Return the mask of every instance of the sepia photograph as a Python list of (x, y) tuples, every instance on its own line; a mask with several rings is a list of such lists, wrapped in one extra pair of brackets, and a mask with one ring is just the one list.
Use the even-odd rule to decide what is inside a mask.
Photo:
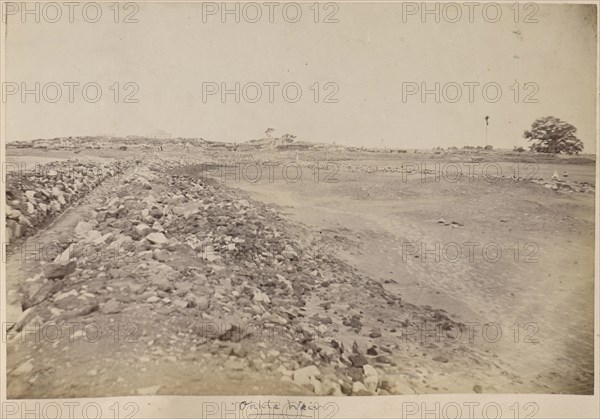
[(598, 2), (198, 2), (192, 1), (2, 2), (1, 116), (2, 210), (0, 418), (51, 417), (352, 418), (356, 417), (449, 418), (520, 418), (565, 417), (568, 406), (581, 406), (568, 417), (598, 417), (598, 198), (594, 190), (598, 176)]

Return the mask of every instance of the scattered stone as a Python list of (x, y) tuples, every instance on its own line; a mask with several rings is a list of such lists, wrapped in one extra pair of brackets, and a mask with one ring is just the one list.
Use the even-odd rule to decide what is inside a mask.
[(76, 267), (76, 262), (73, 261), (68, 263), (65, 265), (50, 263), (45, 266), (43, 270), (43, 274), (46, 278), (51, 279), (60, 279), (74, 272)]
[(367, 376), (373, 376), (377, 377), (378, 375), (378, 374), (375, 368), (370, 365), (364, 365), (363, 367), (363, 371), (366, 377)]
[(136, 390), (136, 394), (144, 396), (147, 396), (156, 395), (161, 387), (163, 387), (161, 385), (158, 385), (149, 387), (141, 388), (140, 388)]
[(85, 234), (84, 239), (85, 242), (92, 242), (98, 244), (102, 243), (104, 237), (100, 231), (96, 230), (90, 230)]
[(247, 356), (247, 350), (239, 343), (235, 343), (231, 348), (231, 352), (230, 354), (235, 356), (239, 358), (243, 358)]
[(366, 388), (364, 384), (358, 381), (352, 383), (352, 395), (355, 396), (370, 396), (375, 394), (371, 391)]
[(28, 360), (22, 364), (17, 368), (13, 371), (13, 374), (17, 376), (24, 375), (28, 375), (32, 372), (34, 368), (33, 363), (30, 361), (32, 360)]
[(416, 393), (414, 389), (404, 380), (396, 380), (393, 384), (392, 392), (391, 390), (390, 393), (400, 395), (414, 394)]
[(312, 388), (315, 393), (317, 394), (321, 394), (322, 392), (322, 385), (320, 381), (316, 378), (312, 376), (310, 377), (309, 378), (309, 384)]
[(173, 301), (173, 304), (178, 307), (183, 309), (187, 308), (189, 303), (188, 302), (181, 299), (177, 299)]
[(171, 290), (172, 289), (172, 285), (170, 281), (166, 277), (162, 276), (156, 276), (151, 279), (151, 281), (152, 285), (156, 286), (159, 290), (164, 291), (166, 292)]
[(288, 324), (288, 321), (282, 317), (276, 314), (272, 313), (267, 313), (263, 314), (262, 319), (264, 322), (271, 323), (279, 325), (284, 325)]
[(147, 240), (154, 244), (167, 244), (169, 240), (165, 237), (163, 233), (159, 232), (155, 232), (148, 234), (146, 237)]
[(210, 303), (209, 301), (206, 297), (202, 296), (198, 296), (191, 292), (190, 292), (185, 295), (184, 300), (188, 302), (192, 307), (196, 307), (201, 310), (206, 310), (210, 307)]
[(94, 228), (95, 224), (91, 222), (80, 221), (75, 228), (75, 234), (76, 234), (81, 237), (84, 237), (88, 232)]
[(271, 301), (267, 294), (257, 290), (258, 291), (255, 291), (253, 299), (256, 302), (263, 302), (267, 304), (269, 304)]
[(155, 249), (152, 255), (153, 259), (154, 259), (162, 263), (165, 263), (169, 261), (170, 257), (168, 252), (164, 250), (160, 249)]
[(391, 364), (392, 362), (392, 360), (388, 357), (384, 355), (378, 355), (375, 359), (376, 362), (382, 364)]
[(341, 396), (343, 395), (342, 391), (341, 386), (338, 382), (333, 381), (329, 379), (326, 379), (322, 382), (320, 395), (329, 396)]
[(293, 373), (293, 381), (297, 384), (301, 386), (306, 385), (311, 386), (311, 377), (316, 378), (321, 376), (321, 372), (315, 365), (311, 365), (300, 369), (295, 370)]
[(353, 354), (348, 356), (348, 358), (354, 367), (362, 367), (367, 364), (368, 364), (368, 360), (365, 357), (365, 356), (360, 353), (358, 346), (356, 342), (355, 343), (354, 341), (352, 350)]
[(379, 381), (378, 376), (377, 370), (373, 367), (369, 365), (363, 365), (364, 376), (365, 375), (364, 383), (366, 387), (369, 391), (374, 392), (377, 390), (378, 382)]
[(151, 229), (148, 225), (144, 223), (140, 223), (134, 227), (134, 229), (139, 235), (143, 235), (148, 233)]
[(107, 302), (103, 305), (101, 306), (100, 311), (104, 313), (105, 314), (116, 314), (122, 311), (120, 303), (114, 298), (112, 298)]
[(227, 369), (235, 371), (242, 371), (248, 367), (248, 363), (245, 359), (235, 358), (231, 359), (231, 358), (226, 362), (225, 366)]
[(35, 204), (37, 203), (35, 197), (35, 191), (29, 190), (27, 191), (25, 191), (25, 195), (28, 200), (32, 203)]

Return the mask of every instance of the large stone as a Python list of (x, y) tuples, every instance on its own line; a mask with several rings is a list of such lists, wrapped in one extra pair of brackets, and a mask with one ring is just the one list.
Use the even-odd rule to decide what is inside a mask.
[(353, 354), (348, 356), (349, 359), (354, 367), (362, 367), (368, 363), (368, 360), (361, 354)]
[(36, 204), (37, 202), (35, 198), (35, 191), (29, 190), (27, 191), (25, 191), (25, 196), (27, 197), (28, 201), (32, 203), (32, 204)]
[(158, 385), (149, 387), (141, 388), (140, 388), (136, 390), (136, 394), (144, 396), (147, 396), (156, 395), (159, 390), (161, 387), (161, 385)]
[(7, 217), (11, 219), (18, 220), (22, 214), (19, 210), (9, 207), (7, 207)]
[(354, 382), (352, 386), (352, 395), (355, 396), (369, 396), (374, 395), (374, 392), (373, 392), (366, 388), (366, 387), (363, 383), (359, 382)]
[(177, 215), (178, 216), (182, 216), (186, 214), (187, 210), (185, 207), (178, 206), (173, 208), (172, 209), (173, 214)]
[(22, 364), (12, 372), (12, 374), (17, 376), (24, 375), (28, 375), (33, 371), (34, 367), (33, 362), (32, 364), (31, 360), (28, 360)]
[(368, 377), (370, 376), (374, 376), (376, 377), (378, 376), (378, 372), (377, 371), (373, 366), (369, 365), (364, 365), (363, 368), (364, 375)]
[(193, 293), (189, 292), (184, 298), (185, 302), (186, 301), (191, 305), (201, 310), (205, 310), (209, 308), (210, 304), (209, 300), (206, 297), (202, 296), (198, 296)]
[(152, 278), (152, 284), (156, 286), (159, 290), (164, 291), (168, 291), (172, 289), (172, 285), (170, 281), (166, 277), (162, 276), (156, 276)]
[(415, 391), (406, 380), (404, 377), (396, 376), (389, 376), (381, 379), (380, 381), (379, 388), (384, 390), (392, 394), (400, 395), (407, 394), (415, 394)]
[(191, 291), (192, 287), (192, 284), (187, 282), (181, 281), (175, 281), (174, 286), (177, 291), (176, 295), (184, 295)]
[(121, 312), (121, 307), (119, 302), (114, 298), (113, 298), (101, 306), (101, 307), (100, 311), (106, 314), (115, 314)]
[(155, 206), (150, 209), (150, 215), (155, 218), (161, 218), (163, 215), (163, 211), (159, 208)]
[(65, 265), (60, 264), (50, 263), (45, 266), (43, 270), (43, 274), (46, 278), (51, 279), (60, 279), (74, 272), (76, 267), (76, 262), (70, 262)]
[(369, 365), (363, 365), (364, 376), (365, 374), (364, 383), (368, 390), (374, 392), (377, 390), (379, 380), (377, 370), (373, 367)]
[(140, 235), (143, 235), (151, 231), (151, 227), (144, 223), (140, 223), (134, 227), (135, 231)]
[(322, 384), (321, 389), (320, 395), (328, 396), (341, 396), (343, 395), (342, 390), (340, 384), (336, 382), (329, 379), (325, 379)]
[(306, 367), (295, 370), (292, 377), (294, 382), (302, 387), (304, 385), (311, 386), (311, 378), (317, 378), (321, 376), (320, 370), (315, 365), (311, 365)]
[(255, 302), (263, 302), (267, 304), (269, 304), (271, 301), (267, 294), (266, 294), (261, 291), (257, 290), (254, 294), (253, 299)]
[(230, 354), (235, 356), (239, 358), (243, 358), (247, 356), (247, 351), (243, 345), (239, 343), (234, 343), (232, 346)]
[(61, 205), (65, 205), (66, 203), (65, 199), (64, 198), (64, 192), (56, 186), (54, 186), (51, 191), (52, 195), (56, 198)]
[(189, 304), (188, 302), (181, 299), (177, 299), (173, 301), (173, 304), (178, 307), (184, 309), (182, 308), (187, 308), (188, 304)]
[(75, 232), (77, 236), (83, 237), (91, 230), (94, 228), (95, 224), (91, 222), (81, 221), (80, 221), (75, 228)]
[[(97, 230), (91, 230), (86, 233), (84, 237), (84, 241), (89, 242), (93, 242), (98, 244), (101, 243), (101, 240), (103, 236), (101, 232)], [(91, 253), (92, 249), (90, 249)]]
[(266, 312), (262, 317), (263, 322), (271, 323), (279, 325), (285, 325), (289, 322), (288, 321), (282, 317), (274, 313), (270, 313)]
[(159, 232), (155, 232), (148, 234), (146, 237), (147, 240), (154, 244), (167, 244), (168, 240), (163, 233)]

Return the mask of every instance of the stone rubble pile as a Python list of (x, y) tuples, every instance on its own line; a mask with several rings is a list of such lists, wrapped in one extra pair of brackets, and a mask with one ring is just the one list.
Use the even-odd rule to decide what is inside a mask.
[[(430, 169), (425, 168), (417, 169), (413, 163), (404, 167), (403, 165), (399, 166), (383, 166), (361, 165), (347, 165), (346, 167), (349, 172), (354, 173), (396, 173), (405, 174), (408, 176), (413, 176), (418, 173), (424, 175), (441, 175), (440, 170)], [(517, 181), (523, 181), (527, 179), (526, 177), (518, 177), (502, 175), (498, 176), (495, 176), (491, 173), (485, 176), (475, 173), (470, 173), (466, 169), (456, 174), (453, 169), (448, 169), (448, 176), (452, 176), (454, 178), (456, 175), (467, 178), (479, 178), (481, 177), (492, 178), (496, 177), (510, 179)], [(411, 177), (407, 179), (420, 179), (417, 177)]]
[(108, 178), (126, 174), (133, 162), (118, 162), (111, 164), (76, 161), (53, 162), (42, 166), (37, 166), (34, 170), (8, 171), (6, 178), (6, 219), (7, 237), (9, 241), (18, 238), (32, 235), (38, 227), (61, 213), (67, 207), (93, 189)]
[[(567, 192), (590, 193), (595, 193), (595, 186), (588, 182), (571, 181), (556, 179), (546, 180), (542, 178), (533, 179), (529, 177), (506, 176), (506, 175), (495, 176), (491, 173), (485, 176), (475, 173), (471, 174), (467, 171), (463, 171), (460, 176), (468, 179), (473, 178), (484, 178), (489, 180), (497, 178), (500, 179), (507, 179), (520, 182), (524, 182), (529, 181), (543, 186), (549, 189)], [(360, 165), (347, 165), (346, 168), (350, 173), (394, 173), (407, 174), (409, 180), (421, 178), (413, 176), (416, 174), (436, 176), (441, 174), (432, 169), (426, 169), (418, 170), (413, 167), (405, 168), (402, 166), (382, 166)], [(450, 172), (450, 175), (454, 178), (455, 174)]]
[[(391, 356), (402, 347), (382, 335), (394, 333), (401, 339), (400, 326), (412, 322), (444, 323), (444, 330), (460, 329), (461, 325), (453, 322), (438, 311), (412, 306), (406, 310), (399, 296), (388, 294), (379, 283), (363, 277), (353, 268), (327, 254), (298, 250), (312, 245), (298, 246), (299, 237), (292, 233), (289, 224), (267, 205), (247, 199), (240, 192), (198, 178), (191, 167), (180, 167), (180, 162), (150, 157), (134, 176), (116, 184), (111, 194), (76, 227), (71, 245), (42, 266), (41, 272), (23, 283), (20, 291), (23, 313), (12, 332), (17, 332), (27, 326), (77, 319), (100, 322), (105, 317), (126, 315), (140, 323), (144, 333), (141, 339), (148, 351), (138, 359), (142, 363), (187, 360), (200, 351), (229, 371), (257, 370), (281, 373), (281, 381), (289, 381), (320, 395), (343, 395), (397, 394), (411, 392), (404, 380), (395, 380), (389, 373), (403, 374)], [(370, 300), (372, 312), (363, 313), (365, 297)]]
[(588, 182), (569, 181), (565, 180), (554, 179), (547, 181), (542, 178), (532, 180), (532, 182), (543, 186), (548, 189), (564, 192), (571, 193), (575, 192), (579, 193), (594, 194), (595, 192), (595, 186)]

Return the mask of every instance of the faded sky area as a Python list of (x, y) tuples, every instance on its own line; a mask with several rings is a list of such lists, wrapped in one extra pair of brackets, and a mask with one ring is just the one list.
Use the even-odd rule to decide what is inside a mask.
[[(539, 9), (506, 3), (500, 9), (476, 7), (471, 10), (459, 2), (460, 18), (455, 10), (429, 4), (430, 10), (439, 9), (439, 24), (434, 13), (422, 15), (421, 3), (392, 3), (320, 5), (317, 17), (313, 3), (297, 3), (302, 13), (295, 24), (297, 8), (274, 7), (272, 18), (265, 3), (256, 3), (262, 14), (256, 24), (257, 8), (240, 8), (239, 24), (234, 14), (222, 16), (223, 3), (138, 3), (139, 10), (120, 8), (118, 17), (108, 4), (102, 5), (102, 16), (95, 24), (85, 21), (81, 7), (75, 10), (71, 24), (66, 7), (56, 23), (54, 10), (40, 11), (40, 23), (35, 23), (35, 16), (11, 9), (6, 28), (6, 81), (14, 84), (4, 86), (6, 140), (16, 140), (111, 133), (115, 135), (145, 135), (158, 128), (174, 135), (236, 142), (263, 137), (266, 127), (275, 127), (275, 135), (290, 133), (304, 140), (359, 146), (380, 146), (404, 148), (430, 148), (436, 146), (485, 145), (485, 115), (491, 116), (487, 143), (503, 148), (528, 145), (521, 135), (537, 117), (553, 115), (575, 125), (588, 153), (595, 152), (596, 113), (596, 7), (592, 5), (539, 5)], [(102, 89), (102, 96), (93, 104), (83, 98), (82, 85), (96, 82)], [(235, 95), (206, 94), (224, 83), (231, 90), (240, 82), (239, 103), (235, 103)], [(21, 98), (21, 82), (31, 89), (40, 82), (39, 104), (33, 93)], [(81, 83), (73, 88), (73, 104), (69, 100), (69, 87), (63, 83)], [(54, 102), (56, 89), (50, 83), (61, 85), (62, 97)], [(87, 20), (94, 20), (95, 10), (87, 9)], [(128, 93), (138, 103), (124, 103)], [(94, 98), (96, 89), (87, 89), (88, 98)], [(421, 97), (422, 86), (433, 92)], [(124, 23), (128, 15), (138, 23)], [(438, 96), (436, 104), (435, 83), (439, 83)], [(263, 95), (257, 100), (257, 84)], [(303, 90), (299, 97), (295, 85)]]

